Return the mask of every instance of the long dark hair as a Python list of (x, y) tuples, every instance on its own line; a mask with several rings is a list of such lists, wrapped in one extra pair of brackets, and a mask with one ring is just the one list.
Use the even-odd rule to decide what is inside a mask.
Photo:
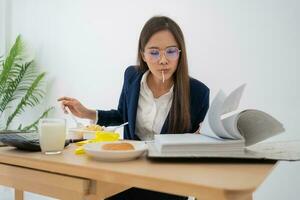
[(169, 122), (168, 133), (181, 133), (185, 132), (189, 130), (191, 125), (190, 116), (190, 90), (188, 68), (185, 43), (183, 34), (179, 26), (171, 19), (165, 16), (155, 16), (148, 20), (144, 26), (141, 32), (139, 40), (138, 49), (138, 63), (137, 68), (143, 72), (147, 71), (148, 69), (147, 63), (143, 60), (142, 56), (142, 52), (144, 52), (145, 47), (152, 35), (158, 32), (163, 30), (167, 30), (171, 32), (175, 38), (180, 50), (181, 50), (177, 68), (173, 75), (174, 79), (173, 98), (172, 105), (169, 114)]

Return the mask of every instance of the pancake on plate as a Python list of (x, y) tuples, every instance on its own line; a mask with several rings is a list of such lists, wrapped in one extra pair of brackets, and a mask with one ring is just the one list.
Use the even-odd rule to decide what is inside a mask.
[(102, 147), (103, 150), (134, 150), (134, 146), (132, 144), (125, 142), (121, 143), (111, 143), (103, 144)]

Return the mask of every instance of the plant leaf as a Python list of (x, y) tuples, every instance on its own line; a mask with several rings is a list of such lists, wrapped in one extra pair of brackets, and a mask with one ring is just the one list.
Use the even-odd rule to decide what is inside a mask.
[(22, 86), (22, 80), (26, 74), (27, 69), (32, 65), (33, 61), (31, 61), (21, 65), (16, 65), (15, 68), (17, 74), (16, 78), (7, 81), (7, 86), (2, 97), (2, 99), (0, 103), (0, 112), (3, 112), (6, 108), (9, 103), (16, 99), (16, 96), (21, 92), (17, 90), (17, 88)]
[(7, 86), (6, 82), (9, 77), (9, 76), (14, 64), (15, 64), (18, 59), (17, 58), (21, 56), (24, 48), (23, 47), (23, 43), (22, 43), (20, 35), (19, 35), (16, 40), (13, 46), (10, 50), (9, 54), (3, 63), (3, 69), (1, 70), (0, 79), (0, 102)]
[(22, 112), (23, 112), (25, 107), (27, 106), (31, 106), (32, 107), (38, 104), (40, 100), (40, 99), (35, 96), (36, 95), (36, 91), (39, 90), (39, 85), (45, 75), (45, 73), (40, 73), (42, 74), (39, 74), (31, 85), (28, 89), (24, 97), (22, 97), (14, 112), (9, 116), (6, 124), (6, 128), (4, 129), (7, 129), (14, 118)]
[[(5, 56), (0, 55), (0, 130), (6, 130), (14, 119), (16, 117), (22, 113), (28, 107), (32, 107), (40, 103), (45, 94), (45, 93), (42, 89), (45, 73), (39, 74), (35, 67), (33, 60), (28, 62), (23, 53), (24, 51), (24, 45), (19, 34), (5, 59)], [(23, 128), (21, 122), (18, 128), (20, 130), (27, 130), (35, 128), (36, 130), (39, 119), (46, 116), (53, 108), (53, 106), (45, 111), (38, 119), (31, 124)], [(5, 110), (9, 110), (13, 109), (8, 118), (6, 116), (2, 117)]]
[(49, 112), (55, 108), (53, 107), (51, 107), (49, 108), (43, 112), (43, 114), (35, 121), (31, 124), (27, 126), (20, 130), (24, 131), (27, 131), (32, 129), (37, 130), (37, 127), (39, 120), (43, 118), (48, 116)]

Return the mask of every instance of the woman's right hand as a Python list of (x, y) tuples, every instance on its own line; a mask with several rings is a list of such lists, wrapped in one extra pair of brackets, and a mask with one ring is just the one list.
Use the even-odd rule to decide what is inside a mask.
[(87, 108), (80, 103), (77, 99), (69, 97), (62, 97), (57, 100), (60, 102), (63, 110), (67, 115), (68, 111), (66, 109), (67, 106), (72, 113), (72, 114), (80, 118), (85, 118), (93, 120), (97, 119), (96, 118), (96, 110), (92, 110)]

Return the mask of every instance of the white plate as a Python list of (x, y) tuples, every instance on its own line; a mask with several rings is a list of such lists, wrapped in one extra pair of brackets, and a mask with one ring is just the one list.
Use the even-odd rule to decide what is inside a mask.
[(71, 139), (82, 139), (83, 137), (84, 132), (83, 134), (83, 132), (84, 130), (73, 128), (69, 128), (68, 131), (68, 138)]
[[(96, 135), (96, 132), (98, 131), (93, 131), (77, 128), (69, 128), (69, 133), (71, 136), (75, 135), (74, 137), (78, 136), (79, 138), (81, 135), (81, 138), (86, 139), (94, 139)], [(105, 130), (103, 131), (107, 132), (115, 133), (116, 132), (108, 131), (110, 129)], [(74, 139), (80, 139), (78, 138), (71, 138)]]
[[(141, 141), (117, 141), (115, 142), (106, 142), (92, 143), (84, 145), (83, 147), (87, 155), (99, 160), (110, 161), (125, 161), (135, 159), (143, 155), (147, 150), (147, 145), (145, 142)], [(104, 150), (102, 149), (102, 145), (109, 143), (124, 143), (124, 142), (132, 144), (134, 146), (134, 150)]]
[(95, 135), (96, 131), (92, 131), (76, 128), (69, 128), (68, 131), (69, 137), (72, 139), (91, 139), (95, 138)]

